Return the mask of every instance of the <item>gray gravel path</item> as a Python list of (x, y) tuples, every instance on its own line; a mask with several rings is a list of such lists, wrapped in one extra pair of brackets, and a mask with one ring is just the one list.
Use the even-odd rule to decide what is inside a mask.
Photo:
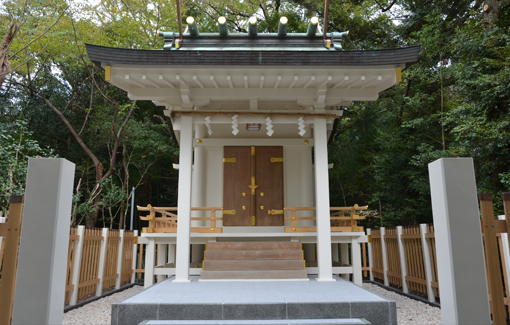
[[(396, 301), (398, 322), (399, 325), (418, 325), (441, 324), (441, 313), (439, 308), (433, 307), (424, 303), (410, 299), (406, 297), (384, 289), (376, 285), (365, 283), (362, 287), (393, 300)], [(69, 325), (110, 325), (111, 305), (116, 302), (135, 294), (143, 290), (143, 286), (134, 286), (134, 287), (101, 299), (97, 300), (82, 307), (68, 312), (64, 316), (64, 324)]]

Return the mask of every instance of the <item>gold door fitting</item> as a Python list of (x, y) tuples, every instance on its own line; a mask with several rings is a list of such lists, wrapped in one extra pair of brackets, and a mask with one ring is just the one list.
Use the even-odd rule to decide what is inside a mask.
[(197, 139), (196, 141), (198, 144), (202, 144), (202, 140), (201, 139)]
[(236, 214), (236, 210), (223, 210), (222, 213), (223, 211), (223, 215), (234, 215)]
[(154, 228), (152, 227), (147, 227), (147, 233), (153, 233), (154, 232)]
[(307, 140), (304, 140), (304, 144), (309, 144), (309, 140), (305, 139)]
[(372, 235), (367, 235), (367, 239), (369, 243), (372, 243)]
[(272, 209), (274, 210), (268, 210), (268, 214), (273, 215), (279, 215), (284, 214), (284, 210), (276, 210)]
[(236, 158), (223, 158), (223, 162), (226, 163), (224, 162), (234, 163), (236, 162)]
[(246, 193), (244, 192), (243, 191), (242, 196), (246, 196)]
[(255, 156), (256, 152), (255, 146), (251, 146), (251, 155), (254, 156)]
[(356, 220), (360, 219), (360, 216), (355, 214), (356, 215), (353, 215), (352, 219)]
[(260, 195), (261, 196), (263, 197), (264, 196), (264, 192), (261, 192)]
[(258, 188), (258, 186), (254, 183), (256, 183), (255, 178), (255, 176), (252, 176), (251, 179), (251, 185), (247, 186), (250, 188), (251, 188), (251, 194), (254, 195), (255, 195), (256, 188)]
[(242, 209), (245, 210), (246, 210), (246, 206), (242, 206)]
[(259, 207), (261, 208), (259, 209), (264, 210), (264, 206), (263, 205)]
[(256, 224), (256, 218), (257, 217), (253, 216), (251, 218), (251, 226), (255, 226)]
[(353, 226), (352, 228), (353, 232), (359, 232), (359, 227), (357, 226)]
[(283, 162), (283, 158), (279, 158), (271, 157), (270, 159), (271, 163), (278, 162)]

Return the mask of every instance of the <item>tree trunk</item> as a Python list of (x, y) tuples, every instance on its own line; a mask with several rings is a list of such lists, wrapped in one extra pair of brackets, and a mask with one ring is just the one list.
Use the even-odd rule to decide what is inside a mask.
[(509, 0), (487, 0), (483, 1), (485, 2), (483, 9), (483, 22), (485, 26), (490, 27), (495, 23), (500, 16), (501, 12), (501, 7), (509, 2)]

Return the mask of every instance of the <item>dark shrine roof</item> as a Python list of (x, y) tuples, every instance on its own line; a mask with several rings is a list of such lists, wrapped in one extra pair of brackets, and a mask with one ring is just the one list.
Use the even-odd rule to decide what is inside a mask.
[[(204, 38), (200, 36), (191, 41), (189, 36), (185, 36), (181, 49), (163, 50), (148, 50), (115, 48), (86, 44), (89, 59), (97, 65), (106, 64), (188, 66), (194, 65), (203, 66), (219, 65), (234, 66), (347, 66), (398, 65), (405, 64), (405, 69), (417, 61), (420, 50), (420, 46), (379, 50), (341, 51), (333, 49), (325, 49), (322, 42), (322, 37), (304, 37), (300, 35), (294, 36), (290, 34), (285, 37), (266, 36), (246, 37), (230, 35), (226, 37), (214, 36)], [(306, 42), (315, 42), (313, 48), (305, 48)]]

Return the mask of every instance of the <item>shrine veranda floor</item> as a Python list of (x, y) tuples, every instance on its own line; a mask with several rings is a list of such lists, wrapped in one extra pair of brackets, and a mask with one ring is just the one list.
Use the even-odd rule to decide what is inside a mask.
[(352, 319), (363, 318), (374, 324), (397, 324), (396, 307), (395, 302), (369, 291), (341, 278), (335, 277), (333, 282), (318, 282), (315, 276), (309, 276), (310, 281), (198, 281), (200, 276), (193, 276), (190, 283), (177, 283), (171, 278), (152, 286), (133, 296), (112, 304), (111, 325), (136, 325), (147, 320), (264, 320), (295, 319)]

